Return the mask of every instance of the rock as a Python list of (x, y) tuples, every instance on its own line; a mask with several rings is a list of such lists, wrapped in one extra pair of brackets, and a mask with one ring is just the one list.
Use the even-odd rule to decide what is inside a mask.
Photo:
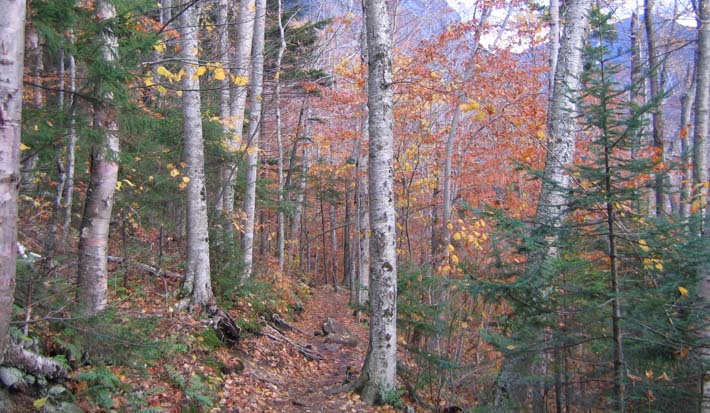
[(344, 334), (333, 334), (329, 335), (324, 339), (325, 343), (331, 343), (343, 345), (351, 347), (356, 347), (358, 343), (358, 339), (348, 333)]
[(49, 397), (56, 398), (60, 396), (67, 391), (65, 387), (57, 384), (58, 385), (54, 385), (49, 388), (47, 394)]
[(322, 330), (325, 335), (336, 334), (349, 334), (348, 330), (342, 325), (335, 320), (329, 317), (322, 325)]
[(0, 367), (0, 381), (4, 385), (9, 388), (19, 388), (25, 384), (23, 377), (24, 377), (24, 373), (20, 370), (15, 368), (9, 367)]
[(36, 383), (37, 379), (35, 376), (28, 374), (26, 375), (25, 375), (23, 379), (26, 384), (30, 386), (34, 385)]
[(15, 405), (11, 398), (9, 393), (6, 389), (2, 388), (0, 388), (0, 411), (5, 411), (7, 412), (14, 411)]
[(43, 413), (84, 413), (84, 410), (80, 408), (80, 407), (73, 403), (67, 402), (63, 402), (56, 404), (52, 403), (48, 403), (44, 405), (41, 411)]

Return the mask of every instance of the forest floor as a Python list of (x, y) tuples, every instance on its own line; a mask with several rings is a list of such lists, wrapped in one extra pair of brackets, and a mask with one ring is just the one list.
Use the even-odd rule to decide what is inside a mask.
[[(267, 325), (277, 327), (274, 323), (261, 321), (262, 331), (281, 339), (275, 340), (264, 335), (245, 332), (237, 346), (216, 345), (205, 338), (205, 320), (188, 313), (171, 310), (159, 291), (164, 290), (163, 281), (155, 280), (154, 289), (128, 298), (118, 305), (118, 311), (125, 316), (140, 317), (154, 317), (160, 321), (150, 336), (182, 346), (180, 351), (172, 351), (141, 369), (116, 365), (108, 367), (122, 383), (111, 392), (111, 408), (101, 407), (95, 391), (96, 382), (87, 381), (84, 373), (92, 371), (96, 366), (85, 366), (73, 372), (70, 381), (64, 384), (76, 395), (76, 404), (87, 412), (121, 412), (125, 411), (258, 413), (279, 412), (396, 412), (395, 408), (388, 405), (372, 407), (364, 404), (356, 393), (327, 391), (357, 378), (369, 344), (367, 324), (357, 320), (348, 304), (348, 292), (322, 286), (311, 288), (302, 311), (286, 320), (295, 329), (280, 328), (284, 335), (280, 336)], [(358, 340), (355, 346), (330, 342), (324, 336), (315, 334), (329, 317), (345, 328)], [(298, 351), (298, 346), (323, 359), (310, 360)], [(226, 309), (235, 320), (242, 315), (243, 309)]]

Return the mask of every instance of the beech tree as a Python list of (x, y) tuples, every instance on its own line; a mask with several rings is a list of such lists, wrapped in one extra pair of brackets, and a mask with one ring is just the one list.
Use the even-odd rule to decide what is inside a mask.
[[(88, 315), (96, 314), (106, 308), (107, 302), (107, 286), (108, 280), (107, 259), (110, 221), (118, 175), (118, 157), (120, 152), (116, 109), (114, 105), (114, 92), (104, 84), (98, 84), (99, 100), (94, 109), (94, 124), (103, 136), (102, 141), (93, 148), (91, 159), (91, 176), (87, 192), (80, 232), (77, 299), (82, 313)], [(101, 34), (101, 57), (107, 66), (115, 65), (118, 59), (118, 40), (110, 24), (105, 24)], [(95, 16), (99, 22), (107, 22), (116, 17), (116, 7), (107, 0), (97, 0)]]
[(369, 214), (371, 232), (370, 251), (370, 275), (369, 296), (371, 312), (370, 320), (369, 347), (358, 385), (365, 401), (369, 403), (382, 402), (388, 395), (396, 391), (396, 370), (397, 270), (394, 191), (393, 186), (393, 112), (392, 42), (388, 3), (384, 0), (368, 0), (366, 11), (368, 58), (369, 160), (368, 164)]
[(0, 4), (4, 10), (0, 17), (0, 36), (3, 49), (0, 53), (4, 63), (0, 65), (0, 127), (0, 363), (3, 361), (8, 339), (8, 331), (12, 315), (15, 286), (15, 275), (17, 251), (17, 220), (18, 214), (17, 203), (19, 179), (21, 120), (23, 89), (24, 47), (25, 21), (26, 6), (25, 1), (3, 0)]
[(204, 140), (203, 136), (199, 77), (195, 75), (199, 67), (198, 54), (199, 49), (198, 34), (199, 9), (197, 3), (183, 3), (184, 10), (180, 16), (181, 52), (184, 65), (185, 74), (182, 78), (183, 108), (185, 145), (184, 154), (187, 166), (187, 268), (183, 288), (184, 294), (190, 294), (190, 304), (203, 306), (213, 301), (213, 295), (211, 286), (207, 204), (204, 170)]

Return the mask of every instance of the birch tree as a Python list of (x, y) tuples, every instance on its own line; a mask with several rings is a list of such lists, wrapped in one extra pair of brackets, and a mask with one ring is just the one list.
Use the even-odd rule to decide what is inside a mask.
[[(696, 61), (696, 74), (694, 145), (694, 169), (693, 173), (695, 193), (693, 200), (699, 206), (690, 210), (696, 210), (696, 222), (702, 222), (702, 236), (706, 242), (710, 235), (707, 204), (708, 198), (708, 137), (710, 117), (710, 0), (699, 0), (697, 7), (698, 41)], [(700, 266), (698, 273), (698, 294), (699, 302), (698, 311), (707, 313), (710, 303), (710, 266), (707, 262)], [(702, 394), (701, 413), (710, 413), (710, 371), (706, 370), (701, 378)], [(699, 329), (700, 339), (707, 343), (710, 338), (710, 324), (706, 321)], [(700, 356), (706, 366), (710, 365), (710, 349), (706, 346), (700, 350)]]
[(256, 7), (256, 19), (254, 25), (254, 30), (252, 52), (252, 79), (249, 100), (249, 116), (247, 153), (246, 188), (244, 198), (244, 210), (245, 214), (244, 231), (242, 240), (244, 273), (245, 278), (251, 276), (253, 268), (253, 258), (256, 192), (256, 187), (258, 163), (259, 141), (258, 137), (261, 125), (261, 119), (264, 60), (264, 47), (266, 4), (266, 0), (257, 0)]
[[(82, 314), (89, 315), (102, 311), (107, 306), (107, 258), (110, 222), (118, 173), (119, 140), (114, 97), (112, 91), (104, 91), (94, 109), (94, 123), (103, 135), (102, 141), (94, 147), (91, 159), (91, 175), (84, 208), (84, 212), (80, 229), (77, 298)], [(114, 65), (118, 59), (118, 41), (109, 24), (102, 28), (100, 54), (106, 65)], [(105, 0), (97, 0), (95, 16), (98, 21), (104, 22), (116, 18), (116, 10), (114, 5)]]
[(11, 320), (15, 286), (16, 253), (17, 243), (17, 219), (18, 213), (17, 202), (20, 171), (20, 156), (21, 114), (22, 110), (25, 20), (26, 6), (25, 1), (9, 0), (2, 0), (0, 4), (4, 11), (0, 16), (0, 57), (3, 63), (0, 67), (0, 364), (4, 359), (9, 326)]
[[(578, 108), (576, 102), (582, 70), (582, 49), (588, 14), (592, 0), (573, 0), (567, 3), (563, 19), (565, 23), (561, 39), (547, 121), (548, 137), (546, 145), (547, 152), (545, 166), (543, 171), (541, 192), (539, 196), (535, 218), (536, 232), (545, 237), (546, 245), (528, 255), (524, 277), (536, 277), (543, 269), (546, 263), (557, 256), (558, 231), (565, 223), (568, 198), (567, 193), (573, 183), (567, 169), (574, 159), (577, 129)], [(521, 356), (512, 356), (504, 363), (503, 370), (498, 380), (498, 397), (509, 397), (519, 408), (527, 404), (528, 388), (524, 376), (531, 367), (531, 360), (523, 360)], [(540, 397), (536, 390), (533, 398)]]
[(199, 78), (196, 73), (199, 66), (198, 51), (199, 10), (196, 3), (183, 3), (184, 10), (180, 16), (181, 54), (184, 64), (185, 74), (182, 78), (185, 152), (187, 185), (187, 268), (183, 285), (183, 291), (190, 296), (190, 304), (203, 306), (213, 301), (210, 274), (208, 226), (204, 165), (204, 142), (202, 128), (201, 103)]
[(385, 395), (396, 390), (396, 362), (397, 276), (394, 193), (393, 186), (393, 96), (390, 23), (388, 6), (386, 0), (367, 0), (366, 16), (369, 71), (368, 75), (369, 147), (368, 181), (369, 189), (369, 213), (371, 233), (370, 254), (370, 284), (369, 297), (371, 310), (369, 336), (369, 347), (358, 385), (361, 391), (363, 400), (369, 403), (381, 402)]
[[(361, 107), (360, 135), (357, 147), (356, 175), (357, 179), (356, 210), (356, 231), (358, 239), (357, 282), (357, 305), (364, 306), (367, 302), (369, 291), (370, 240), (369, 227), (369, 216), (367, 207), (368, 191), (368, 183), (360, 177), (367, 168), (367, 156), (363, 156), (363, 148), (368, 142), (368, 111), (367, 102)], [(367, 69), (368, 55), (366, 22), (364, 22), (361, 34), (360, 44), (362, 75), (367, 77)], [(362, 1), (363, 15), (366, 16), (366, 1)]]
[[(248, 88), (253, 38), (254, 34), (255, 13), (256, 9), (255, 0), (245, 0), (240, 2), (234, 61), (233, 59), (232, 81), (235, 85), (233, 90), (229, 121), (231, 125), (232, 138), (227, 140), (226, 146), (231, 158), (236, 158), (238, 152), (244, 143), (242, 138), (244, 123), (245, 108)], [(234, 204), (234, 190), (237, 168), (236, 159), (230, 159), (226, 167), (222, 170), (223, 212), (228, 219), (232, 219)]]

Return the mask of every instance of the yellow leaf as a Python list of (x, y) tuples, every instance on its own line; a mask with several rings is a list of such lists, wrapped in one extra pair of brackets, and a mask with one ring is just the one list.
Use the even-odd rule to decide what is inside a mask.
[(182, 178), (182, 182), (186, 183), (190, 182), (190, 178), (186, 176), (183, 176)]
[(20, 143), (19, 147), (20, 151), (25, 151), (31, 149), (31, 148), (23, 143)]
[(199, 77), (203, 75), (207, 72), (207, 68), (205, 66), (201, 66), (199, 67), (198, 67), (194, 74), (192, 78), (194, 80), (198, 79)]
[(115, 188), (118, 191), (120, 191), (122, 187), (122, 183), (121, 181), (117, 181)]
[(132, 187), (136, 187), (134, 186), (136, 185), (127, 179), (123, 179), (123, 182), (127, 184)]
[(459, 263), (459, 259), (457, 255), (451, 255), (451, 260), (454, 265), (457, 265)]
[(688, 356), (690, 351), (689, 348), (685, 347), (682, 347), (680, 351), (680, 356), (683, 357), (683, 358)]
[(40, 409), (44, 407), (48, 400), (48, 397), (43, 397), (45, 398), (36, 399), (33, 403), (34, 407), (38, 409)]
[(179, 72), (174, 76), (174, 80), (179, 81), (182, 79), (182, 78), (186, 73), (184, 68), (181, 68)]
[(178, 97), (182, 97), (183, 92), (179, 90), (177, 91), (176, 92), (176, 93)]
[(453, 236), (453, 239), (458, 241), (459, 240), (461, 239), (461, 235), (460, 232), (456, 232)]
[(474, 100), (468, 102), (463, 104), (459, 106), (460, 110), (464, 113), (467, 113), (480, 108), (480, 103)]
[(684, 297), (688, 296), (689, 291), (685, 287), (679, 286), (678, 289), (679, 292), (682, 297)]
[(238, 86), (246, 86), (248, 83), (248, 78), (244, 76), (242, 76), (232, 75), (231, 78), (233, 83)]
[(659, 260), (658, 259), (655, 263), (655, 268), (659, 271), (663, 271), (664, 268), (662, 262)]
[(146, 87), (150, 87), (155, 85), (155, 83), (152, 77), (148, 77), (144, 78), (144, 84)]
[(158, 85), (156, 88), (157, 91), (161, 94), (165, 94), (167, 93), (167, 89), (163, 86), (162, 85)]
[(258, 148), (253, 146), (252, 146), (248, 148), (247, 149), (246, 151), (248, 155), (254, 155), (258, 153)]
[(158, 66), (156, 70), (156, 73), (159, 75), (166, 77), (170, 79), (174, 78), (174, 74), (167, 69), (163, 66)]
[(645, 252), (651, 251), (648, 245), (645, 240), (642, 239), (638, 241), (638, 243), (641, 249)]
[(181, 173), (176, 169), (172, 169), (170, 172), (171, 177), (175, 177), (179, 175)]
[(645, 374), (648, 379), (652, 379), (654, 377), (654, 373), (653, 370), (646, 370)]
[(544, 140), (546, 137), (546, 135), (544, 131), (542, 130), (538, 130), (536, 134), (536, 135), (539, 139)]
[(160, 53), (163, 53), (166, 49), (166, 45), (164, 44), (166, 43), (161, 42), (157, 43), (153, 46), (154, 50)]
[(226, 79), (226, 73), (224, 69), (222, 68), (216, 68), (214, 71), (214, 79), (220, 81)]
[(456, 248), (452, 245), (450, 243), (447, 247), (447, 249), (449, 252), (453, 252), (455, 249)]

